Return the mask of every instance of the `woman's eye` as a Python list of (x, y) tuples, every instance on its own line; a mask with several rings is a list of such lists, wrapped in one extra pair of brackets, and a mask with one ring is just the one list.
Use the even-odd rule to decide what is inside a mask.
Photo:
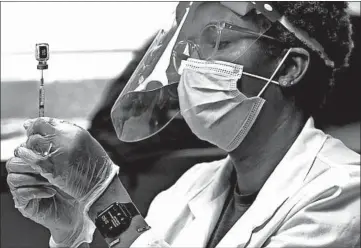
[(219, 46), (219, 48), (217, 49), (221, 50), (227, 48), (227, 46), (232, 42), (228, 41), (220, 41)]

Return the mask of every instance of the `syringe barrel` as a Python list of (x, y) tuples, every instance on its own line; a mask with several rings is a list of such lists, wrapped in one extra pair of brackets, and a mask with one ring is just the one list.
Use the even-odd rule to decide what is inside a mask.
[(42, 75), (41, 79), (39, 91), (39, 117), (44, 117), (44, 109), (45, 101), (45, 97), (44, 80)]

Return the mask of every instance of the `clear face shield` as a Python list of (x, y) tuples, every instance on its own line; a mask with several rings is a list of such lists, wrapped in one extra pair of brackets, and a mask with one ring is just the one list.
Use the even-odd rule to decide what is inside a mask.
[[(177, 88), (181, 76), (178, 71), (182, 61), (191, 58), (206, 60), (218, 60), (238, 64), (248, 60), (254, 47), (261, 45), (261, 41), (275, 41), (275, 38), (265, 35), (266, 31), (271, 27), (272, 21), (262, 13), (268, 9), (259, 10), (258, 3), (246, 2), (195, 2), (191, 3), (181, 2), (174, 13), (173, 20), (165, 27), (161, 29), (112, 108), (111, 115), (114, 127), (120, 140), (126, 142), (134, 142), (146, 139), (161, 131), (175, 118), (180, 115)], [(249, 72), (265, 78), (270, 77), (270, 74), (251, 71)], [(247, 66), (244, 64), (244, 74), (247, 74)]]

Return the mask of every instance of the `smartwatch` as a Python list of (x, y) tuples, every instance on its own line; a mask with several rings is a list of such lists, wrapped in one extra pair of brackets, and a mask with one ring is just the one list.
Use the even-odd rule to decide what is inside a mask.
[[(125, 231), (127, 230), (130, 225), (131, 221), (133, 217), (140, 214), (139, 212), (133, 203), (119, 203), (117, 202), (112, 204), (102, 211), (98, 213), (98, 214), (95, 220), (95, 224), (98, 229), (104, 238), (108, 239), (112, 239), (117, 237)], [(138, 230), (139, 232), (144, 230)], [(146, 227), (144, 231), (147, 229)]]

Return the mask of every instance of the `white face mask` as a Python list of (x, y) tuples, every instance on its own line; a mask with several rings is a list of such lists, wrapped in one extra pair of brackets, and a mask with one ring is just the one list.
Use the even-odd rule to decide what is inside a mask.
[[(278, 83), (272, 80), (288, 55), (290, 51), (288, 51), (269, 80), (265, 78), (243, 72), (243, 66), (226, 62), (218, 61), (204, 61), (191, 58), (183, 62), (179, 70), (181, 77), (178, 87), (179, 102), (181, 113), (189, 127), (196, 136), (211, 143), (228, 152), (230, 152), (240, 145), (256, 120), (260, 112), (265, 101), (260, 96), (266, 88), (270, 82)], [(257, 96), (248, 98), (237, 89), (237, 82), (243, 74), (241, 73), (267, 81), (261, 92)]]

